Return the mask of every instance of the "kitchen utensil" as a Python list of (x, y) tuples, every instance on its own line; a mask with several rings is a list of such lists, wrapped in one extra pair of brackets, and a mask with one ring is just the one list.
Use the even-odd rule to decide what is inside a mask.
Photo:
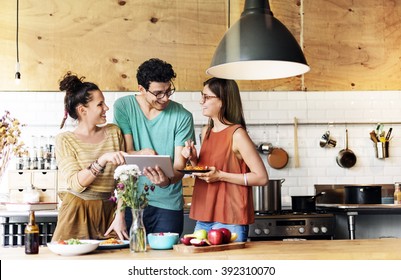
[(268, 185), (264, 186), (253, 186), (253, 194), (254, 212), (272, 212), (281, 211), (281, 190), (282, 184), (286, 179), (279, 179), (275, 180), (269, 179)]
[(330, 138), (330, 131), (326, 131), (323, 135), (320, 140), (320, 147), (324, 148), (325, 147), (335, 147), (337, 142), (337, 141)]
[(389, 157), (389, 146), (390, 142), (388, 141), (382, 141), (375, 143), (375, 152), (376, 158), (380, 159), (384, 159)]
[(382, 134), (384, 126), (383, 124), (379, 123), (378, 122), (376, 129), (376, 134), (378, 137)]
[(279, 145), (279, 134), (278, 127), (276, 132), (277, 136), (277, 147), (273, 148), (271, 153), (269, 153), (267, 157), (267, 161), (270, 166), (275, 169), (281, 169), (285, 167), (287, 165), (288, 161), (288, 156), (287, 152), (283, 149), (278, 147)]
[(271, 153), (267, 156), (267, 160), (270, 166), (275, 169), (281, 169), (285, 167), (287, 165), (288, 161), (288, 155), (286, 151), (284, 149), (280, 148), (273, 148)]
[(183, 244), (178, 244), (173, 246), (174, 250), (178, 252), (185, 253), (194, 253), (211, 252), (228, 250), (245, 248), (245, 242), (233, 242), (231, 243), (218, 245), (202, 246), (199, 247), (191, 245), (188, 246)]
[(388, 132), (387, 133), (387, 134), (385, 138), (385, 139), (387, 142), (391, 139), (390, 138), (392, 131), (392, 127), (390, 127)]
[(348, 149), (348, 129), (346, 129), (345, 142), (345, 149), (342, 149), (337, 156), (336, 160), (338, 165), (343, 168), (349, 168), (353, 167), (356, 163), (357, 158), (356, 157), (356, 156), (352, 150)]
[(344, 186), (344, 203), (347, 204), (381, 204), (381, 192), (382, 186)]
[(308, 213), (315, 212), (316, 210), (316, 198), (320, 196), (325, 194), (325, 192), (321, 192), (313, 196), (293, 196), (291, 197), (292, 201), (292, 211), (295, 212)]
[(294, 117), (294, 167), (297, 168), (300, 166), (299, 161), (298, 141), (298, 121), (296, 117)]
[(373, 129), (370, 133), (370, 137), (371, 139), (374, 143), (378, 143), (379, 141), (379, 139), (378, 139), (376, 134), (374, 130)]
[(259, 152), (264, 154), (268, 154), (272, 152), (273, 146), (271, 143), (261, 143), (257, 148)]
[[(190, 156), (187, 158), (186, 165), (187, 166), (191, 166), (192, 164), (191, 163)], [(192, 151), (192, 149), (190, 146), (189, 151), (189, 155), (191, 155)]]

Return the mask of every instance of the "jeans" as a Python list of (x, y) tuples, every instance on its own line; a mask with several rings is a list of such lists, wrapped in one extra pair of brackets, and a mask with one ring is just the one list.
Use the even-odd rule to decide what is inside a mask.
[(194, 231), (201, 229), (206, 229), (204, 230), (208, 231), (215, 228), (226, 228), (230, 230), (231, 232), (235, 232), (237, 235), (237, 239), (234, 241), (239, 242), (246, 242), (248, 237), (249, 225), (243, 225), (225, 224), (217, 222), (207, 222), (197, 221), (195, 227)]
[[(180, 237), (181, 233), (182, 235), (184, 219), (183, 210), (178, 210), (178, 211), (159, 208), (149, 205), (144, 209), (143, 221), (146, 229), (146, 233), (173, 232), (178, 233)], [(125, 210), (125, 218), (128, 232), (132, 223), (132, 219), (131, 208), (127, 207)]]

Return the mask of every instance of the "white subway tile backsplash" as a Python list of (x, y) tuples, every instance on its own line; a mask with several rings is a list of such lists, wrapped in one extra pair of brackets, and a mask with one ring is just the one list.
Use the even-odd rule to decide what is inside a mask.
[[(262, 142), (268, 142), (285, 149), (289, 156), (289, 162), (285, 168), (278, 170), (271, 168), (267, 162), (267, 155), (261, 155), (271, 179), (285, 178), (281, 192), (287, 203), (290, 195), (310, 195), (314, 193), (313, 184), (390, 184), (401, 180), (401, 139), (400, 108), (401, 91), (333, 92), (262, 92), (242, 92), (241, 96), (249, 134), (257, 146)], [(64, 129), (60, 131), (59, 127), (63, 114), (63, 102), (64, 94), (60, 92), (0, 92), (0, 116), (6, 110), (11, 111), (12, 115), (29, 126), (23, 128), (23, 138), (29, 144), (31, 135), (51, 136), (66, 130), (74, 129), (75, 122), (69, 118)], [(390, 144), (389, 158), (380, 160), (376, 158), (373, 144), (369, 137), (369, 132), (374, 130), (378, 121), (394, 124), (385, 124), (385, 131), (393, 126), (393, 138)], [(195, 124), (200, 125), (207, 124), (208, 119), (202, 115), (199, 92), (178, 92), (173, 95), (172, 99), (183, 104), (183, 106), (193, 113)], [(349, 148), (353, 150), (357, 156), (357, 164), (349, 169), (340, 168), (336, 162), (337, 153), (345, 147), (345, 127), (349, 129)], [(106, 114), (109, 122), (113, 121), (113, 104), (117, 98), (137, 93), (105, 91), (106, 104), (111, 108)], [(298, 118), (298, 142), (300, 162), (300, 168), (294, 168), (294, 117)], [(321, 148), (319, 144), (320, 138), (329, 129), (332, 138), (338, 142), (335, 148)], [(305, 123), (321, 123), (316, 125), (305, 125)], [(372, 122), (372, 124), (353, 124), (360, 123)], [(332, 123), (350, 123), (345, 125)], [(201, 129), (197, 127), (196, 135)]]

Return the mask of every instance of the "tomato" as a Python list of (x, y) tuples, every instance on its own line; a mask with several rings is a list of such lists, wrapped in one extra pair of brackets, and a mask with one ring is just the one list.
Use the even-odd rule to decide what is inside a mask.
[(63, 245), (67, 245), (67, 244), (64, 240), (60, 240), (56, 243)]

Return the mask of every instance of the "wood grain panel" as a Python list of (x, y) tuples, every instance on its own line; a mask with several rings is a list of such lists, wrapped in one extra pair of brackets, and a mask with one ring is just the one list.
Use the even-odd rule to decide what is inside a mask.
[[(171, 63), (177, 73), (176, 86), (179, 91), (199, 91), (202, 87), (202, 82), (209, 77), (205, 73), (217, 45), (228, 27), (228, 15), (232, 26), (243, 10), (245, 0), (149, 0), (145, 1), (123, 0), (72, 0), (66, 1), (44, 0), (39, 3), (35, 0), (20, 1), (20, 55), (22, 82), (18, 87), (14, 81), (16, 54), (16, 1), (3, 1), (0, 16), (0, 91), (52, 91), (58, 89), (58, 81), (67, 70), (86, 76), (88, 80), (98, 83), (104, 91), (133, 91), (137, 89), (136, 78), (136, 68), (145, 60), (152, 57), (158, 57)], [(304, 45), (305, 55), (312, 70), (303, 76), (269, 81), (238, 81), (242, 91), (296, 91), (300, 90), (317, 91), (344, 90), (399, 90), (401, 86), (401, 51), (399, 47), (401, 39), (401, 0), (378, 1), (374, 0), (288, 0), (284, 1), (270, 0), (270, 5), (274, 14), (294, 35)]]
[(209, 64), (217, 42), (224, 33), (226, 26), (226, 0), (207, 0), (165, 1), (149, 0), (145, 1), (77, 0), (63, 1), (47, 0), (38, 5), (36, 1), (20, 1), (20, 54), (22, 82), (18, 88), (14, 82), (14, 72), (16, 58), (15, 43), (15, 1), (6, 1), (2, 8), (5, 17), (0, 20), (0, 30), (9, 30), (0, 36), (0, 44), (2, 51), (2, 61), (0, 83), (0, 90), (56, 90), (61, 76), (69, 69), (99, 84), (103, 90), (136, 90), (136, 69), (143, 61), (152, 57), (158, 57), (171, 63), (177, 73), (176, 87), (180, 90), (191, 90), (200, 89), (202, 83), (206, 78), (205, 69)]
[(393, 90), (400, 89), (401, 83), (400, 59), (401, 53), (399, 46), (401, 38), (400, 20), (401, 10), (401, 1), (343, 0), (317, 0), (315, 1), (304, 1), (305, 11), (304, 35), (305, 53), (311, 66), (311, 72), (305, 75), (305, 83), (308, 90)]

